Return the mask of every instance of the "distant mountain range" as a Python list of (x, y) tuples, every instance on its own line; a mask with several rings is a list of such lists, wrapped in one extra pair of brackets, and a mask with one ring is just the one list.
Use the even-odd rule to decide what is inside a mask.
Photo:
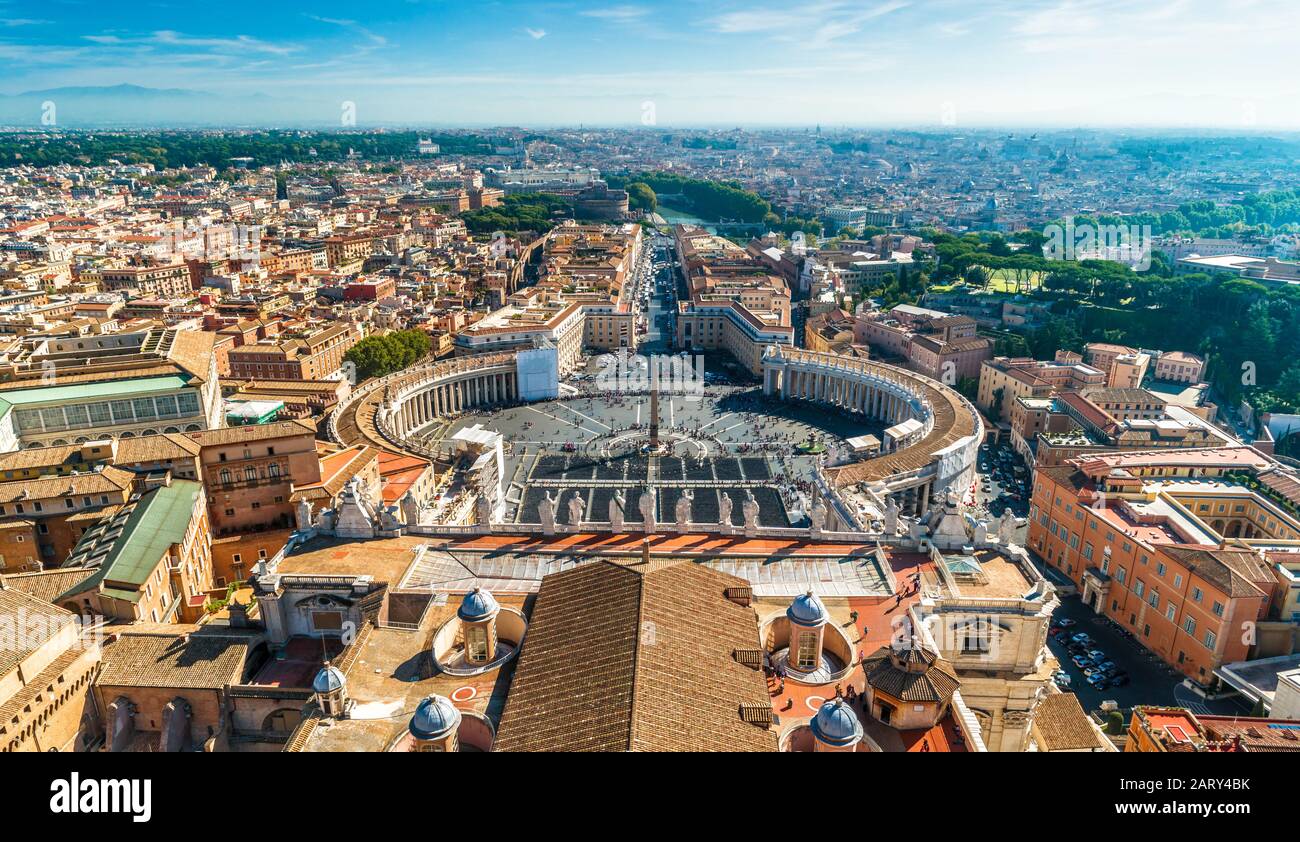
[[(0, 127), (38, 128), (49, 124), (42, 121), (52, 102), (54, 125), (70, 128), (218, 128), (232, 127), (339, 128), (346, 104), (333, 96), (305, 97), (298, 95), (234, 94), (176, 88), (156, 88), (131, 84), (104, 86), (67, 86), (0, 96)], [(1215, 95), (1174, 94), (1116, 99), (1117, 113), (1141, 112), (1149, 116), (1139, 125), (1148, 130), (1214, 129), (1245, 134), (1268, 128), (1295, 131), (1291, 103), (1265, 97), (1248, 104)], [(467, 119), (449, 120), (447, 114), (461, 111), (467, 99), (439, 91), (411, 91), (402, 99), (381, 95), (365, 95), (356, 116), (358, 126), (421, 125), (491, 126), (514, 122), (486, 112)], [(1049, 127), (1140, 128), (1110, 121), (1092, 122), (1069, 106), (1043, 109), (1033, 114), (1000, 113), (996, 102), (988, 109), (971, 108), (956, 115), (963, 127), (979, 128), (1010, 127)], [(936, 117), (919, 104), (891, 116), (883, 115), (860, 125), (936, 127)], [(1181, 114), (1215, 115), (1214, 121), (1193, 127)], [(594, 120), (593, 125), (623, 125)], [(779, 122), (754, 124), (779, 127)]]
[(263, 94), (233, 95), (174, 88), (164, 89), (122, 84), (113, 86), (85, 86), (53, 88), (0, 96), (0, 126), (23, 127), (48, 126), (51, 112), (54, 125), (77, 128), (88, 127), (164, 127), (297, 124), (310, 122), (313, 115), (325, 117), (314, 122), (328, 123), (339, 109), (310, 108), (307, 103), (295, 102), (289, 114), (280, 102)]

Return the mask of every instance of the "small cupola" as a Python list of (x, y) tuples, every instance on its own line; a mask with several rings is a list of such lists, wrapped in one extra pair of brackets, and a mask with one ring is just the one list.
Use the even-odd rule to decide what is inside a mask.
[(347, 692), (347, 683), (343, 672), (327, 661), (314, 678), (312, 684), (317, 704), (326, 717), (345, 718), (350, 704)]
[(788, 663), (791, 668), (800, 672), (812, 672), (821, 666), (825, 630), (829, 617), (825, 607), (819, 598), (810, 590), (793, 600), (786, 612), (790, 625), (790, 649)]
[(814, 739), (813, 750), (826, 752), (855, 751), (858, 744), (863, 738), (863, 727), (851, 705), (843, 697), (836, 697), (823, 704), (811, 721), (810, 726)]
[(458, 751), (458, 732), (463, 715), (448, 698), (435, 694), (426, 697), (418, 705), (409, 723), (409, 731), (415, 742), (415, 751), (428, 752), (449, 752)]
[(495, 656), (497, 645), (496, 618), (501, 608), (489, 591), (476, 587), (466, 594), (457, 612), (463, 630), (466, 662), (470, 664), (484, 664), (492, 660)]

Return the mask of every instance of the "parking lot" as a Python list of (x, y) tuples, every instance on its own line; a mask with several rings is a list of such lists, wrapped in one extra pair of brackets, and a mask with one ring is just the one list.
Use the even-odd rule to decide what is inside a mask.
[(1086, 712), (1098, 709), (1104, 700), (1113, 700), (1126, 711), (1136, 705), (1182, 706), (1199, 713), (1247, 714), (1250, 708), (1237, 697), (1208, 701), (1182, 685), (1182, 675), (1166, 665), (1134, 639), (1084, 605), (1078, 597), (1065, 597), (1053, 616), (1054, 625), (1064, 618), (1075, 621), (1069, 632), (1087, 634), (1093, 641), (1088, 648), (1099, 650), (1120, 670), (1127, 674), (1128, 684), (1097, 690), (1089, 685), (1083, 671), (1072, 662), (1073, 654), (1066, 645), (1049, 635), (1048, 647), (1061, 664), (1061, 668), (1070, 680), (1067, 689), (1075, 693)]

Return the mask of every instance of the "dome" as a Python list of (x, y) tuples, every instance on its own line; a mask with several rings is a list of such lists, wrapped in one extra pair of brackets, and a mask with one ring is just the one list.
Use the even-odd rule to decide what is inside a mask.
[(461, 713), (448, 698), (437, 695), (430, 695), (421, 701), (411, 719), (409, 726), (410, 733), (417, 739), (426, 740), (441, 739), (458, 728), (461, 720)]
[(862, 739), (863, 731), (861, 724), (852, 708), (844, 698), (835, 698), (823, 704), (811, 721), (811, 728), (815, 737), (824, 743), (836, 746), (848, 746)]
[(827, 613), (822, 601), (810, 590), (803, 595), (796, 597), (787, 610), (786, 615), (793, 623), (804, 626), (816, 626), (827, 622)]
[(466, 594), (457, 612), (459, 618), (463, 621), (471, 622), (484, 620), (496, 614), (500, 607), (490, 592), (476, 587)]
[(343, 688), (346, 684), (346, 679), (340, 670), (327, 663), (317, 674), (312, 683), (313, 690), (317, 693), (329, 693)]

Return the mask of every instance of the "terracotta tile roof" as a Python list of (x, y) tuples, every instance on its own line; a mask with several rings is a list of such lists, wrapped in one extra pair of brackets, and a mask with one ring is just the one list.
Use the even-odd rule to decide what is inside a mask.
[(174, 433), (163, 433), (159, 435), (117, 439), (116, 463), (125, 465), (182, 459), (199, 455), (200, 446), (184, 434)]
[(177, 365), (165, 363), (140, 367), (86, 372), (79, 374), (60, 372), (54, 377), (52, 382), (40, 382), (30, 378), (9, 380), (0, 382), (0, 391), (16, 391), (54, 386), (82, 385), (93, 383), (140, 379), (159, 376), (177, 375)]
[(102, 687), (143, 687), (217, 689), (240, 681), (248, 653), (259, 637), (253, 634), (243, 634), (223, 629), (211, 633), (196, 626), (176, 626), (166, 629), (125, 632), (104, 646), (102, 668), (96, 683)]
[(237, 444), (279, 438), (287, 436), (309, 434), (314, 436), (317, 427), (310, 420), (294, 419), (265, 424), (223, 428), (192, 432), (185, 435), (203, 447)]
[(862, 661), (867, 683), (874, 689), (905, 702), (946, 702), (961, 685), (952, 666), (946, 661), (920, 646), (912, 646), (905, 650), (904, 659), (907, 669), (900, 669), (891, 658), (892, 648), (886, 644)]
[(15, 733), (25, 726), (33, 710), (40, 711), (42, 706), (36, 702), (43, 695), (52, 695), (60, 682), (66, 679), (65, 672), (80, 659), (87, 656), (88, 649), (74, 645), (61, 653), (0, 706), (0, 742), (10, 735), (11, 730)]
[(1176, 562), (1217, 587), (1230, 597), (1260, 597), (1269, 593), (1254, 583), (1272, 581), (1272, 576), (1265, 565), (1254, 552), (1247, 551), (1210, 549), (1180, 546), (1168, 546), (1160, 549)]
[(195, 382), (205, 382), (210, 374), (210, 367), (214, 352), (216, 337), (215, 333), (195, 330), (175, 330), (168, 359), (193, 376)]
[(70, 464), (81, 471), (90, 471), (87, 466), (102, 462), (115, 465), (128, 465), (139, 463), (181, 458), (198, 454), (200, 448), (182, 434), (164, 433), (156, 435), (116, 439), (116, 456), (111, 459), (106, 451), (103, 459), (82, 459), (81, 455), (84, 445), (77, 444), (31, 448), (0, 454), (0, 472), (39, 469), (51, 469)]
[(1074, 410), (1082, 420), (1096, 429), (1106, 432), (1113, 432), (1116, 428), (1116, 423), (1108, 414), (1082, 395), (1074, 392), (1065, 392), (1056, 397), (1061, 405)]
[(24, 592), (47, 603), (52, 603), (62, 594), (79, 584), (91, 575), (94, 571), (84, 568), (60, 569), (0, 576), (0, 583), (5, 588)]
[(1250, 752), (1300, 752), (1300, 722), (1255, 718), (1243, 718), (1224, 716), (1198, 715), (1197, 720), (1205, 729), (1207, 738), (1213, 741), (1231, 742), (1242, 750)]
[(724, 588), (748, 584), (743, 580), (684, 561), (654, 561), (645, 566), (604, 560), (545, 577), (542, 583), (499, 728), (495, 751), (776, 751), (776, 733), (741, 720), (740, 705), (771, 706), (762, 672), (741, 665), (732, 657), (735, 649), (761, 649), (755, 611), (725, 599)]
[(1095, 402), (1101, 401), (1110, 402), (1148, 404), (1166, 404), (1165, 400), (1145, 389), (1137, 388), (1095, 386), (1086, 388), (1080, 392), (1089, 400)]
[(0, 471), (14, 471), (55, 467), (64, 464), (74, 454), (80, 454), (81, 445), (64, 445), (22, 449), (0, 454)]
[(105, 466), (99, 471), (69, 475), (56, 475), (34, 479), (9, 481), (0, 483), (0, 503), (10, 503), (31, 500), (46, 500), (77, 495), (96, 495), (108, 492), (122, 492), (130, 489), (135, 478), (135, 473), (111, 466)]
[(19, 590), (0, 589), (0, 617), (19, 618), (25, 631), (21, 634), (11, 633), (0, 636), (0, 677), (4, 677), (24, 659), (67, 625), (75, 622), (74, 614)]
[(379, 449), (364, 445), (355, 445), (339, 451), (320, 456), (320, 465), (323, 478), (321, 482), (295, 488), (290, 497), (291, 502), (296, 503), (302, 500), (333, 500), (341, 493), (348, 481), (359, 474), (378, 459)]
[(1089, 722), (1086, 714), (1073, 693), (1054, 693), (1045, 697), (1034, 710), (1034, 724), (1045, 744), (1042, 749), (1049, 751), (1065, 751), (1101, 748), (1100, 738)]

